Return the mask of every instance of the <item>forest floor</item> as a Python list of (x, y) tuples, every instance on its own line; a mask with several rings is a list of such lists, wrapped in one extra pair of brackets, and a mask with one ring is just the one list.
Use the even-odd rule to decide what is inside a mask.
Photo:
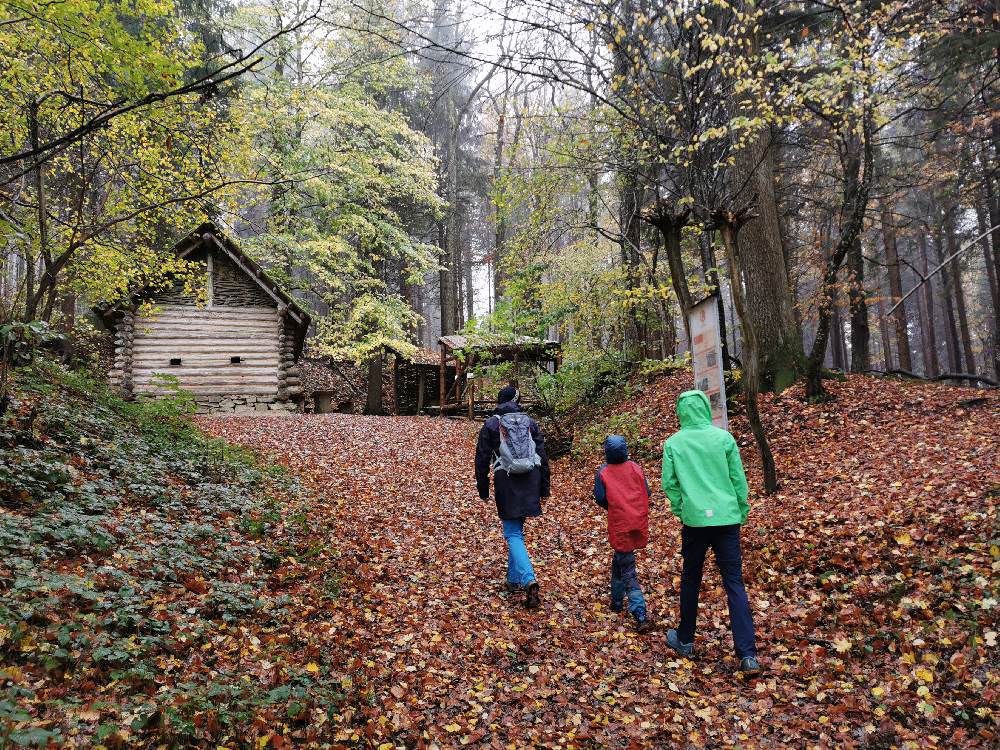
[[(756, 456), (744, 418), (731, 422), (750, 474), (752, 512), (744, 534), (745, 574), (766, 675), (746, 684), (735, 676), (725, 601), (716, 571), (707, 565), (695, 660), (677, 658), (664, 644), (664, 630), (675, 621), (680, 567), (679, 530), (658, 487), (657, 447), (676, 427), (672, 403), (691, 375), (684, 373), (640, 384), (590, 430), (627, 428), (654, 488), (650, 546), (638, 555), (639, 574), (658, 628), (642, 637), (607, 606), (609, 551), (603, 515), (589, 497), (598, 456), (582, 452), (553, 463), (553, 495), (543, 517), (527, 523), (527, 543), (541, 584), (543, 608), (530, 612), (503, 593), (505, 546), (493, 505), (478, 499), (473, 478), (474, 423), (436, 419), (332, 415), (199, 419), (202, 429), (285, 463), (323, 498), (310, 522), (323, 533), (329, 549), (311, 560), (290, 559), (283, 577), (300, 613), (307, 669), (339, 683), (351, 697), (335, 713), (274, 728), (261, 742), (277, 747), (323, 741), (388, 748), (469, 745), (495, 747), (996, 747), (998, 743), (998, 626), (1000, 393), (855, 377), (829, 384), (834, 400), (809, 406), (797, 388), (764, 400), (763, 410), (783, 487), (775, 497), (762, 496)], [(281, 663), (259, 679), (278, 679)]]

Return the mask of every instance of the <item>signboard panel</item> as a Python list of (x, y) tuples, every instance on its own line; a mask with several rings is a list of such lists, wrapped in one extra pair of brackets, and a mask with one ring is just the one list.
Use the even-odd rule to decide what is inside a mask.
[(712, 409), (713, 425), (728, 430), (728, 418), (727, 414), (720, 331), (718, 316), (717, 296), (713, 295), (693, 306), (689, 314), (689, 327), (691, 338), (692, 362), (696, 389), (703, 391), (708, 396)]

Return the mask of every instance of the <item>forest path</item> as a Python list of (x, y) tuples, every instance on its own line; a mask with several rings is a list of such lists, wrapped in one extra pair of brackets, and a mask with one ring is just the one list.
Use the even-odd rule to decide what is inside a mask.
[[(766, 675), (749, 684), (736, 677), (725, 600), (713, 562), (707, 562), (697, 633), (697, 660), (677, 659), (664, 643), (664, 630), (675, 621), (680, 565), (677, 527), (660, 490), (653, 447), (673, 429), (672, 395), (686, 384), (667, 380), (619, 407), (640, 414), (652, 496), (650, 547), (638, 553), (639, 577), (658, 628), (643, 637), (634, 632), (627, 616), (608, 611), (608, 548), (604, 515), (591, 500), (594, 465), (569, 458), (553, 462), (552, 498), (544, 504), (544, 516), (526, 523), (526, 540), (541, 586), (543, 606), (533, 612), (502, 592), (507, 554), (494, 506), (478, 499), (472, 473), (476, 424), (433, 418), (318, 415), (200, 419), (205, 430), (285, 462), (325, 498), (309, 523), (325, 524), (333, 561), (328, 571), (300, 562), (304, 589), (290, 593), (302, 606), (310, 641), (302, 662), (319, 654), (321, 674), (342, 675), (358, 700), (333, 718), (332, 737), (349, 746), (400, 747), (803, 747), (927, 746), (943, 737), (954, 746), (990, 746), (997, 737), (989, 712), (995, 675), (987, 648), (996, 642), (996, 610), (988, 582), (1000, 561), (996, 540), (1000, 398), (994, 394), (854, 378), (836, 387), (837, 401), (810, 406), (791, 392), (763, 404), (784, 484), (780, 495), (764, 498), (745, 420), (737, 414), (732, 423), (752, 479), (751, 520), (743, 532), (745, 573)], [(338, 596), (316, 599), (317, 588), (339, 588)]]
[[(353, 610), (354, 644), (362, 652), (374, 697), (385, 721), (375, 733), (425, 731), (442, 746), (474, 741), (502, 746), (598, 741), (602, 745), (687, 735), (680, 708), (703, 710), (706, 717), (725, 712), (725, 736), (735, 741), (750, 729), (750, 719), (734, 700), (747, 689), (735, 683), (724, 605), (715, 572), (708, 573), (701, 629), (702, 661), (674, 660), (660, 629), (641, 637), (633, 632), (628, 616), (607, 609), (609, 554), (603, 514), (590, 499), (591, 474), (571, 469), (568, 461), (553, 463), (553, 498), (546, 503), (544, 517), (528, 521), (525, 538), (541, 585), (544, 606), (536, 611), (525, 611), (522, 598), (501, 594), (506, 570), (506, 550), (494, 504), (479, 500), (473, 478), (475, 427), (465, 422), (428, 418), (309, 415), (296, 417), (241, 417), (203, 420), (206, 430), (280, 458), (328, 497), (335, 533), (330, 541), (349, 579), (336, 605)], [(672, 579), (679, 567), (673, 533), (659, 533), (649, 549), (639, 553), (639, 571), (654, 618), (677, 601)], [(697, 702), (682, 693), (693, 679), (715, 682), (711, 699)], [(667, 530), (662, 504), (655, 503), (653, 528)]]

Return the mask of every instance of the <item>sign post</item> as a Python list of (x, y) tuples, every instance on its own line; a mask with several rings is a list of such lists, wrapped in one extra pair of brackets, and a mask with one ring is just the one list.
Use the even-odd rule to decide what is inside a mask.
[(728, 422), (719, 320), (716, 295), (711, 295), (691, 308), (688, 319), (691, 339), (692, 364), (696, 389), (703, 391), (708, 396), (711, 407), (713, 425), (728, 430)]

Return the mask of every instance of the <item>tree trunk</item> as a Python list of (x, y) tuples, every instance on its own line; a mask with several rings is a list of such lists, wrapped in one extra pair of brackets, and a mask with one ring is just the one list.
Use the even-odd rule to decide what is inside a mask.
[[(980, 243), (983, 253), (993, 315), (993, 326), (991, 332), (991, 359), (987, 360), (988, 370), (990, 363), (996, 375), (1000, 378), (1000, 288), (995, 265), (994, 252), (989, 235), (980, 239)], [(976, 209), (979, 234), (985, 234), (991, 227), (987, 224), (986, 212), (981, 202), (977, 202)]]
[(681, 245), (681, 235), (684, 227), (687, 223), (689, 214), (686, 212), (681, 214), (661, 214), (649, 220), (662, 232), (672, 286), (679, 303), (686, 330), (688, 325), (688, 314), (692, 305), (692, 300), (683, 264)]
[(778, 486), (775, 463), (759, 413), (758, 398), (760, 383), (758, 342), (754, 325), (748, 316), (748, 311), (744, 301), (742, 286), (738, 280), (742, 278), (737, 231), (731, 224), (723, 224), (720, 229), (733, 283), (732, 287), (733, 301), (741, 321), (744, 344), (743, 389), (745, 394), (747, 414), (760, 454), (766, 495), (777, 492)]
[(737, 186), (746, 186), (741, 194), (747, 196), (757, 195), (756, 209), (757, 217), (749, 220), (738, 232), (739, 253), (742, 259), (746, 286), (745, 302), (747, 313), (757, 333), (760, 359), (761, 388), (781, 391), (803, 373), (805, 361), (801, 336), (795, 318), (787, 268), (781, 241), (781, 232), (775, 196), (773, 151), (770, 132), (762, 132), (753, 139), (750, 144), (736, 155), (735, 178)]
[(894, 369), (892, 351), (891, 340), (888, 323), (886, 319), (886, 310), (885, 297), (879, 288), (876, 302), (881, 345), (882, 350), (883, 368), (886, 372)]
[(463, 269), (464, 277), (465, 312), (465, 320), (467, 323), (472, 321), (475, 316), (474, 305), (473, 262), (471, 247), (467, 247), (463, 253), (464, 257)]
[[(927, 322), (926, 328), (922, 331), (925, 345), (925, 360), (924, 364), (925, 376), (933, 377), (941, 373), (937, 350), (936, 326), (933, 287), (932, 282), (924, 283), (922, 296)], [(917, 240), (921, 255), (922, 273), (926, 277), (930, 270), (926, 231), (918, 230)]]
[(851, 245), (847, 258), (847, 264), (850, 277), (849, 299), (851, 330), (851, 372), (862, 373), (870, 369), (870, 331), (865, 283), (865, 269), (861, 242), (859, 234)]
[[(950, 272), (956, 304), (961, 347), (961, 351), (964, 355), (964, 370), (960, 367), (955, 372), (963, 371), (972, 374), (976, 372), (975, 360), (972, 343), (960, 263), (958, 257), (953, 257), (949, 262)], [(947, 247), (949, 257), (959, 251), (959, 242), (955, 232), (954, 221), (954, 210), (949, 210), (945, 220), (945, 229), (947, 236)], [(963, 357), (959, 357), (960, 364)]]
[(707, 284), (714, 288), (717, 300), (717, 306), (719, 321), (722, 356), (724, 370), (732, 370), (727, 336), (725, 308), (711, 232), (703, 232), (700, 239), (700, 249), (704, 276)]
[[(641, 239), (641, 219), (639, 211), (640, 193), (638, 173), (638, 164), (634, 161), (631, 153), (626, 147), (620, 157), (625, 164), (618, 170), (619, 205), (618, 216), (621, 260), (626, 273), (626, 288), (629, 293), (640, 287), (643, 274), (640, 255)], [(633, 351), (641, 358), (646, 355), (645, 348), (646, 338), (643, 311), (644, 304), (639, 296), (630, 294), (627, 297), (626, 350)]]
[(503, 178), (503, 152), (505, 132), (505, 113), (501, 113), (498, 122), (497, 138), (494, 150), (493, 178), (494, 184), (494, 246), (492, 256), (493, 278), (493, 309), (495, 310), (502, 296), (503, 286), (503, 278), (502, 265), (506, 242), (507, 227), (506, 222), (506, 207), (501, 205), (501, 197), (497, 191)]
[(454, 295), (455, 289), (452, 266), (448, 246), (446, 225), (440, 221), (438, 225), (439, 245), (442, 250), (441, 268), (439, 272), (440, 304), (440, 327), (442, 336), (450, 335), (456, 332), (455, 320), (457, 312), (457, 302)]
[[(38, 306), (44, 293), (44, 289), (35, 289), (37, 257), (46, 258), (48, 251), (48, 230), (44, 162), (40, 157), (35, 166), (35, 181), (37, 208), (38, 234), (38, 255), (36, 256), (30, 242), (25, 243), (26, 274), (25, 279), (25, 321), (32, 321), (36, 316)], [(36, 150), (39, 148), (39, 126), (38, 119), (39, 105), (37, 101), (33, 101), (29, 104), (28, 115), (29, 132), (32, 148)]]
[[(992, 230), (990, 238), (993, 256), (994, 275), (997, 280), (998, 289), (1000, 289), (1000, 198), (996, 194), (992, 175), (984, 162), (984, 183), (990, 226)], [(994, 369), (998, 377), (1000, 377), (1000, 309), (994, 307), (994, 339), (995, 343), (994, 360)], [(1000, 127), (1000, 123), (994, 122), (994, 133)]]
[[(882, 203), (881, 223), (886, 256), (887, 272), (891, 300), (893, 304), (897, 303), (902, 296), (902, 280), (899, 262), (896, 229), (888, 204)], [(901, 369), (912, 371), (912, 364), (905, 303), (898, 305), (893, 314), (893, 320), (898, 360)]]
[[(961, 367), (961, 353), (954, 306), (954, 299), (953, 282), (950, 271), (950, 267), (946, 264), (941, 270), (942, 286), (942, 299), (944, 312), (945, 330), (945, 340), (948, 357), (949, 371), (958, 372)], [(938, 263), (944, 263), (945, 256), (942, 233), (940, 225), (935, 227), (934, 240), (935, 253)]]
[(843, 325), (841, 310), (839, 303), (834, 300), (831, 312), (831, 329), (830, 334), (831, 340), (830, 345), (832, 368), (846, 372), (848, 369), (848, 361), (847, 352), (844, 340)]

